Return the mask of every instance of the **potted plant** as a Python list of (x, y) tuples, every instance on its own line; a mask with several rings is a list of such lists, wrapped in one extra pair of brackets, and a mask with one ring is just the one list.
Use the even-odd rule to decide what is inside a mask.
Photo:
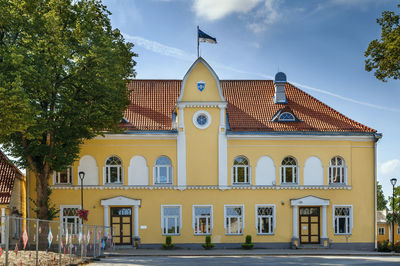
[(166, 249), (172, 249), (174, 248), (174, 244), (172, 244), (172, 237), (170, 236), (166, 236), (166, 240), (164, 245), (163, 243), (163, 248)]
[(204, 245), (203, 243), (202, 246), (203, 248), (207, 250), (211, 249), (216, 246), (214, 245), (216, 244), (211, 243), (211, 236), (206, 236), (205, 241)]
[(247, 235), (245, 239), (245, 243), (241, 246), (245, 249), (252, 249), (254, 246), (253, 242), (252, 244), (252, 239), (251, 235)]
[(89, 212), (88, 210), (80, 209), (78, 211), (78, 216), (79, 218), (84, 220), (87, 221), (88, 219), (88, 212)]

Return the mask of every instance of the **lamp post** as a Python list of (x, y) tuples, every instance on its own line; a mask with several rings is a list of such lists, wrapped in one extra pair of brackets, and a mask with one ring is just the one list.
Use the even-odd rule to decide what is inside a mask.
[(83, 181), (85, 176), (85, 172), (81, 171), (79, 172), (79, 176), (81, 183), (81, 209), (83, 212)]
[(392, 200), (392, 250), (394, 247), (394, 224), (395, 210), (395, 206), (394, 191), (397, 180), (396, 178), (392, 178), (390, 181), (392, 185), (393, 189)]

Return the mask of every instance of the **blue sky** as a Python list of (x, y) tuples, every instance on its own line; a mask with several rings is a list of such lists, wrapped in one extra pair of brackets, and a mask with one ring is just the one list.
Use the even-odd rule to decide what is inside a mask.
[(373, 74), (364, 70), (364, 52), (371, 40), (379, 38), (380, 28), (376, 21), (382, 11), (389, 10), (398, 12), (397, 1), (389, 0), (326, 0), (322, 1), (278, 0), (150, 0), (146, 1), (124, 0), (103, 0), (104, 3), (112, 13), (111, 18), (113, 27), (119, 28), (127, 40), (135, 44), (134, 51), (139, 54), (136, 70), (138, 79), (181, 79), (196, 58), (197, 37), (196, 30), (197, 24), (205, 33), (217, 38), (218, 44), (200, 43), (200, 54), (209, 62), (221, 79), (271, 79), (278, 70), (285, 72), (290, 82), (344, 114), (357, 121), (376, 129), (384, 135), (378, 146), (378, 180), (383, 186), (386, 195), (391, 194), (390, 178), (395, 177), (400, 179), (400, 143), (398, 135), (400, 118), (400, 81), (390, 80), (386, 83), (376, 80)]

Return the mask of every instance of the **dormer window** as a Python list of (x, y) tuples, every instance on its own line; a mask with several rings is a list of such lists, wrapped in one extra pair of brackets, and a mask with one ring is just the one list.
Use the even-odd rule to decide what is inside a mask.
[(274, 116), (272, 117), (271, 122), (301, 122), (301, 121), (294, 113), (291, 109), (290, 107), (284, 107), (276, 112)]
[(282, 122), (289, 121), (295, 121), (295, 119), (294, 115), (288, 112), (285, 112), (281, 114), (280, 115), (278, 119), (278, 121), (284, 121)]

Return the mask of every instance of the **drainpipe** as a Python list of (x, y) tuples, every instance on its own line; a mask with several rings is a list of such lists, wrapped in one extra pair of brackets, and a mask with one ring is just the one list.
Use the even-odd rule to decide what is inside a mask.
[(373, 136), (375, 137), (374, 148), (374, 248), (377, 249), (377, 189), (376, 185), (377, 181), (377, 145), (378, 141), (382, 138), (382, 134), (379, 134), (377, 133)]
[(26, 168), (26, 186), (27, 190), (26, 195), (26, 214), (27, 218), (30, 218), (30, 183), (29, 176), (30, 178), (30, 173), (29, 168)]

